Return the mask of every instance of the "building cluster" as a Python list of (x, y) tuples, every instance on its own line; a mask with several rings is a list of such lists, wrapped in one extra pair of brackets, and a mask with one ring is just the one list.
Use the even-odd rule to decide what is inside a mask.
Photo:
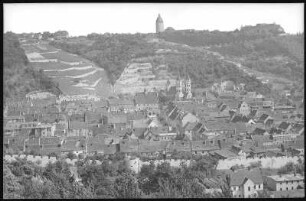
[[(264, 157), (293, 156), (304, 156), (304, 103), (302, 99), (282, 100), (274, 100), (252, 92), (245, 92), (242, 87), (229, 87), (225, 84), (221, 85), (222, 90), (208, 89), (191, 89), (191, 82), (189, 78), (177, 86), (177, 90), (162, 93), (152, 92), (138, 93), (134, 96), (123, 96), (119, 98), (112, 97), (107, 100), (95, 97), (76, 96), (72, 97), (64, 96), (57, 97), (49, 93), (43, 92), (31, 92), (24, 98), (7, 100), (4, 109), (4, 133), (3, 148), (8, 153), (34, 153), (42, 156), (55, 154), (59, 155), (69, 153), (89, 155), (100, 154), (108, 155), (120, 152), (128, 156), (146, 157), (153, 160), (162, 157), (170, 158), (184, 154), (195, 155), (209, 155), (219, 160)], [(238, 173), (231, 182), (232, 189), (236, 197), (248, 197), (258, 195), (254, 193), (263, 189), (262, 179), (255, 172), (250, 175), (246, 173)], [(273, 191), (293, 191), (300, 186), (300, 176), (282, 176), (282, 178), (271, 176), (267, 180)], [(161, 101), (167, 97), (168, 102)]]

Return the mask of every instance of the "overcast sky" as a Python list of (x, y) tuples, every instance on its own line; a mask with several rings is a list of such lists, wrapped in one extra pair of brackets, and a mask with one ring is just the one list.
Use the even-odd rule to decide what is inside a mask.
[(67, 30), (71, 36), (84, 35), (91, 33), (103, 33), (107, 32), (112, 33), (150, 33), (155, 32), (155, 21), (159, 12), (163, 19), (165, 28), (172, 27), (177, 30), (182, 29), (210, 30), (231, 31), (243, 25), (255, 25), (258, 23), (274, 23), (279, 24), (284, 28), (287, 33), (295, 33), (304, 31), (304, 6), (302, 3), (280, 4), (212, 4), (181, 4), (143, 3), (131, 3), (127, 4), (117, 3), (116, 4), (104, 3), (96, 4), (92, 3), (84, 4), (80, 3), (70, 4), (43, 3), (21, 4), (4, 4), (4, 32), (8, 31), (12, 31), (16, 33), (29, 32), (41, 32), (45, 31), (54, 32), (60, 30)]

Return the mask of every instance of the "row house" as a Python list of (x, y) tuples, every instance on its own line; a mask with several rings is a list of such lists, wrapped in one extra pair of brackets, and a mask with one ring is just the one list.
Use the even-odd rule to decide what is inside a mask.
[(299, 188), (304, 188), (304, 176), (303, 176), (299, 174), (286, 174), (282, 175), (277, 175), (267, 176), (266, 179), (267, 187), (272, 190), (275, 191), (283, 191), (296, 190)]
[(7, 123), (21, 123), (25, 122), (25, 117), (20, 115), (18, 116), (8, 116), (4, 117), (4, 125)]
[(39, 137), (43, 137), (54, 136), (55, 130), (55, 125), (51, 124), (46, 124), (38, 122), (26, 122), (21, 124), (21, 129), (27, 130), (31, 130), (30, 131), (29, 135), (32, 136)]
[(209, 143), (208, 141), (204, 141), (200, 140), (201, 141), (192, 141), (191, 144), (191, 151), (193, 155), (208, 155), (208, 154), (220, 149), (219, 146), (218, 146), (214, 144)]
[(135, 102), (136, 110), (140, 111), (142, 110), (146, 110), (156, 114), (158, 114), (160, 113), (159, 104), (158, 94), (154, 92), (150, 92), (146, 93), (139, 93), (135, 95)]
[(117, 152), (119, 152), (119, 142), (117, 143), (107, 143), (107, 140), (105, 140), (105, 136), (102, 136), (101, 135), (91, 138), (89, 138), (87, 144), (87, 153), (90, 155), (96, 154), (100, 154), (107, 155), (114, 154)]
[(155, 158), (161, 155), (164, 151), (167, 145), (167, 142), (163, 141), (152, 141), (148, 142), (143, 140), (140, 140), (138, 152), (141, 156), (150, 157)]
[(131, 128), (131, 122), (128, 122), (128, 119), (126, 114), (119, 114), (117, 115), (113, 114), (109, 114), (107, 118), (107, 120), (106, 124), (110, 126), (110, 127), (114, 129), (119, 128), (124, 128), (122, 129)]
[(126, 113), (133, 112), (137, 109), (136, 108), (134, 104), (133, 100), (129, 99), (123, 99), (111, 98), (113, 99), (109, 99), (108, 104), (109, 112), (124, 112)]
[(88, 124), (86, 122), (74, 121), (69, 121), (68, 126), (67, 136), (92, 136), (92, 132), (89, 128)]

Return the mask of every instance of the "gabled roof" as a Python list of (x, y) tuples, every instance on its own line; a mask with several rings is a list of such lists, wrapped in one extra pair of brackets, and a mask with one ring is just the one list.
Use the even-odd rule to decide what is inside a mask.
[(135, 103), (138, 104), (158, 104), (158, 98), (157, 93), (150, 93), (146, 94), (142, 93), (138, 93), (137, 95), (136, 93), (135, 99)]
[(138, 140), (123, 140), (121, 141), (120, 142), (120, 151), (124, 153), (137, 153), (138, 151)]
[(49, 144), (58, 145), (60, 142), (60, 138), (58, 137), (43, 137), (42, 139), (41, 137), (40, 143), (45, 145)]
[(214, 153), (224, 158), (224, 159), (229, 158), (237, 157), (238, 155), (234, 153), (229, 150), (223, 149), (219, 150), (214, 151)]
[(245, 180), (245, 178), (252, 180), (255, 184), (262, 184), (263, 182), (262, 176), (259, 169), (257, 168), (249, 170), (244, 169), (238, 170), (235, 172), (231, 173), (230, 177), (231, 177), (230, 187), (231, 186), (241, 186)]
[(138, 120), (133, 120), (133, 124), (132, 122), (133, 128), (147, 128), (148, 126), (148, 119), (140, 119)]
[(290, 123), (285, 122), (281, 122), (281, 124), (277, 127), (280, 129), (284, 130), (288, 129), (288, 128), (290, 125)]
[(69, 129), (75, 130), (84, 129), (88, 129), (88, 124), (86, 122), (76, 121), (70, 121), (68, 125), (69, 125)]
[(254, 118), (256, 115), (257, 114), (257, 110), (251, 110), (250, 115), (249, 113), (249, 118)]
[(177, 108), (175, 108), (171, 115), (168, 117), (172, 120), (174, 120), (178, 117), (179, 113)]
[(251, 133), (254, 135), (263, 135), (266, 131), (266, 130), (261, 128), (257, 128)]
[(124, 99), (114, 98), (112, 99), (110, 99), (108, 100), (109, 104), (110, 107), (115, 106), (119, 106), (128, 105), (133, 106), (134, 104), (133, 100), (128, 99)]
[(203, 127), (203, 124), (199, 122), (193, 127), (195, 128), (191, 129), (195, 132), (196, 132), (201, 128)]
[(266, 119), (270, 116), (266, 114), (262, 114), (258, 121), (262, 122), (266, 120)]
[(295, 132), (299, 132), (304, 129), (304, 124), (299, 123), (295, 123), (294, 125), (293, 123), (291, 130)]
[(118, 123), (116, 124), (123, 123), (127, 123), (127, 115), (109, 115), (108, 118), (108, 124), (113, 124)]
[(144, 153), (148, 153), (161, 152), (161, 151), (165, 150), (166, 146), (168, 142), (162, 141), (152, 141), (140, 140), (139, 147), (139, 152)]
[(220, 147), (213, 145), (209, 145), (211, 144), (207, 145), (207, 143), (205, 141), (201, 140), (197, 141), (191, 141), (192, 149), (192, 151), (207, 151), (218, 150), (219, 148)]
[(189, 131), (194, 129), (193, 128), (199, 123), (195, 122), (188, 122), (185, 126), (185, 130)]

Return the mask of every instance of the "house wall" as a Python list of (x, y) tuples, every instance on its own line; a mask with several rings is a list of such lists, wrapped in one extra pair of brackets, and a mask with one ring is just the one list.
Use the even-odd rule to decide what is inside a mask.
[(289, 181), (277, 182), (273, 181), (276, 183), (276, 191), (283, 191), (292, 190), (296, 190), (298, 186), (299, 185), (303, 183), (303, 181)]

